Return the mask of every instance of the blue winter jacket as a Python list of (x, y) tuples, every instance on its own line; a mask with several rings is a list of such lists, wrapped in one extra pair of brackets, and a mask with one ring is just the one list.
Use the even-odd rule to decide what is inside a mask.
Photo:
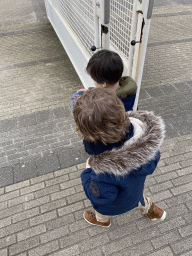
[(144, 207), (144, 202), (143, 193), (146, 176), (152, 174), (154, 171), (160, 158), (159, 148), (163, 141), (164, 135), (164, 125), (162, 120), (160, 117), (156, 117), (152, 112), (144, 112), (140, 111), (134, 112), (131, 111), (126, 113), (129, 117), (132, 124), (126, 138), (120, 143), (111, 144), (106, 146), (101, 143), (94, 144), (84, 141), (85, 151), (91, 155), (89, 162), (91, 167), (84, 170), (81, 175), (82, 183), (85, 192), (92, 204), (95, 210), (104, 215), (118, 215), (126, 212), (138, 206), (139, 201)]

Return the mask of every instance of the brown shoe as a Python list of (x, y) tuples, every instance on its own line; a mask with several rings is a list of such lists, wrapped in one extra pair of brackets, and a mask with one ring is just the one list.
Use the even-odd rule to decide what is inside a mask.
[(160, 208), (155, 205), (154, 204), (153, 202), (151, 206), (151, 207), (148, 213), (147, 214), (148, 218), (152, 219), (150, 220), (155, 220), (159, 219), (160, 220), (164, 220), (166, 217), (166, 212), (164, 211)]
[(89, 224), (96, 225), (104, 227), (110, 227), (111, 223), (110, 219), (106, 222), (100, 222), (96, 220), (96, 218), (95, 213), (94, 213), (90, 211), (85, 211), (83, 215), (84, 218)]

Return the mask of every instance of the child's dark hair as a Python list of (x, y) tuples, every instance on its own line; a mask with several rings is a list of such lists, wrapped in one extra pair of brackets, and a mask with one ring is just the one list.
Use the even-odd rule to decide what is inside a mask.
[(77, 126), (77, 130), (82, 137), (87, 141), (95, 143), (100, 142), (106, 145), (110, 143), (115, 143), (123, 140), (126, 136), (129, 129), (130, 122), (126, 114), (124, 106), (120, 99), (117, 97), (115, 93), (108, 89), (104, 88), (95, 88), (95, 89), (88, 91), (78, 99), (74, 107), (73, 112), (74, 119)]
[(106, 83), (109, 85), (113, 85), (119, 81), (122, 75), (124, 67), (123, 66), (123, 62), (120, 56), (116, 53), (112, 51), (106, 50), (100, 50), (91, 57), (86, 68), (87, 73), (91, 76), (93, 80), (100, 84)]

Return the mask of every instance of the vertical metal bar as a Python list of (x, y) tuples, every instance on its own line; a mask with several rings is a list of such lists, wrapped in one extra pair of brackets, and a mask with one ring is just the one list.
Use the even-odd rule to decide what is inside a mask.
[[(131, 43), (131, 40), (135, 39), (134, 37), (136, 33), (137, 23), (137, 14), (136, 9), (137, 1), (134, 1), (133, 7), (133, 11), (132, 14), (133, 12), (131, 27), (130, 41)], [(126, 75), (131, 76), (132, 76), (132, 68), (133, 60), (134, 46), (133, 48), (130, 44), (129, 46), (129, 52), (128, 69), (128, 74)]]
[(97, 7), (96, 3), (97, 5), (97, 0), (95, 0), (94, 3), (94, 43), (96, 47), (96, 48), (100, 47), (100, 43), (99, 36), (100, 38), (99, 29), (99, 18), (97, 14)]
[[(131, 46), (131, 47), (135, 47), (134, 54), (133, 64), (132, 73), (132, 77), (135, 81), (136, 80), (137, 66), (138, 62), (139, 52), (140, 43), (136, 43), (138, 44), (135, 44), (135, 46)], [(136, 37), (136, 41), (140, 41), (141, 31), (143, 16), (140, 12), (138, 15), (137, 31)]]
[(110, 33), (110, 23), (109, 25), (110, 21), (110, 0), (102, 0), (101, 3), (101, 24), (105, 26), (104, 27), (109, 31), (106, 33), (102, 33), (102, 48), (105, 49), (109, 49)]
[[(140, 91), (142, 78), (144, 65), (145, 58), (147, 47), (148, 38), (150, 26), (151, 20), (150, 18), (146, 18), (144, 19), (145, 23), (143, 30), (142, 42), (140, 45), (139, 50), (140, 54), (139, 55), (137, 72), (136, 76), (137, 86), (137, 90), (135, 102), (133, 108), (134, 111), (137, 110), (138, 103)], [(148, 3), (148, 7), (146, 1), (146, 6), (148, 9), (148, 14), (150, 10), (150, 14), (152, 11), (152, 10), (148, 8), (153, 8), (152, 7), (149, 3), (149, 0)], [(151, 15), (150, 16), (151, 18)]]

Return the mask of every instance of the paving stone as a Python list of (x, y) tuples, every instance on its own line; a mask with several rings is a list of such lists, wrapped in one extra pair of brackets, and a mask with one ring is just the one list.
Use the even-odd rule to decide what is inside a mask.
[(8, 192), (16, 190), (20, 188), (25, 187), (29, 185), (29, 181), (28, 180), (24, 180), (26, 181), (20, 182), (18, 183), (13, 185), (7, 186), (6, 185), (5, 192)]
[(46, 197), (41, 197), (37, 199), (31, 200), (27, 202), (24, 203), (23, 206), (25, 210), (37, 207), (38, 206), (45, 204), (49, 202), (50, 202), (50, 200), (49, 196), (44, 196)]
[(39, 183), (39, 182), (48, 180), (54, 177), (53, 173), (52, 172), (44, 175), (41, 175), (41, 176), (30, 179), (30, 183), (33, 184)]
[[(59, 240), (61, 248), (65, 248), (71, 246), (80, 242), (83, 243), (81, 242), (90, 238), (87, 231), (85, 230), (80, 230), (82, 231), (78, 231), (68, 235), (60, 239)], [(90, 247), (89, 248), (90, 250)]]
[(28, 194), (23, 196), (17, 197), (8, 201), (8, 207), (11, 207), (15, 205), (27, 202), (33, 199), (34, 199), (34, 194)]
[(11, 217), (7, 217), (9, 218), (5, 218), (1, 220), (0, 221), (0, 228), (2, 228), (11, 224)]
[(192, 189), (192, 184), (190, 183), (186, 184), (181, 186), (179, 186), (175, 188), (171, 189), (171, 192), (175, 195), (181, 194), (185, 192), (191, 191)]
[(47, 156), (37, 159), (36, 162), (37, 168), (40, 175), (48, 173), (52, 171), (56, 171), (56, 170), (60, 169), (60, 165), (59, 160), (57, 156), (58, 155), (53, 154), (49, 154), (51, 155)]
[(50, 179), (46, 181), (45, 182), (46, 187), (52, 186), (57, 184), (62, 183), (69, 180), (69, 178), (68, 174), (64, 175), (63, 175), (56, 178)]
[(151, 256), (163, 256), (161, 255), (166, 256), (173, 256), (174, 255), (171, 249), (169, 248), (171, 247), (165, 247), (165, 248), (155, 252), (151, 254), (148, 255)]
[(42, 256), (49, 253), (52, 253), (59, 249), (59, 246), (57, 241), (52, 241), (54, 242), (51, 242), (45, 245), (42, 245), (34, 249), (30, 250), (29, 251), (29, 256), (36, 256), (34, 255)]
[(180, 216), (179, 217), (175, 217), (174, 219), (164, 221), (163, 223), (159, 224), (158, 225), (159, 228), (161, 233), (167, 232), (171, 230), (179, 227), (184, 225), (185, 224), (186, 224), (185, 220)]
[(22, 241), (16, 244), (9, 247), (9, 255), (13, 256), (14, 255), (27, 250), (37, 246), (39, 245), (39, 238), (37, 237), (33, 237), (35, 238), (31, 238), (24, 241)]
[(8, 119), (0, 121), (0, 129), (1, 133), (11, 131), (9, 130), (13, 130), (17, 128), (17, 119), (15, 118), (11, 119)]
[[(121, 249), (120, 248), (120, 252), (122, 252), (122, 255), (124, 256), (128, 255), (129, 256), (135, 255), (136, 256), (140, 256), (140, 255), (144, 253), (142, 252), (148, 253), (154, 250), (154, 249), (151, 243), (149, 242), (145, 242), (144, 244), (140, 244), (135, 246), (129, 247), (121, 251)], [(117, 255), (115, 254), (114, 254), (112, 255)], [(119, 244), (118, 246), (120, 246)]]
[(183, 252), (192, 248), (192, 237), (190, 237), (186, 239), (180, 241), (175, 244), (172, 244), (171, 246), (175, 254), (179, 254), (179, 253)]
[(59, 185), (55, 185), (47, 188), (41, 189), (39, 191), (35, 191), (34, 195), (35, 193), (35, 198), (38, 198), (43, 197), (50, 194), (51, 193), (52, 193), (56, 192), (60, 190), (59, 187)]
[(45, 225), (41, 224), (41, 225), (36, 226), (32, 228), (27, 229), (21, 232), (17, 233), (17, 240), (20, 241), (28, 239), (28, 238), (36, 236), (46, 232), (46, 228)]
[(8, 256), (8, 254), (7, 249), (3, 249), (1, 250), (0, 251), (0, 255), (3, 256)]
[(55, 219), (57, 216), (56, 211), (50, 211), (50, 212), (42, 214), (39, 216), (34, 217), (29, 220), (30, 224), (31, 227), (42, 223), (48, 221), (52, 219)]
[(58, 228), (62, 226), (69, 225), (72, 223), (74, 223), (74, 218), (73, 214), (69, 214), (61, 217), (56, 218), (58, 219), (51, 220), (47, 222), (46, 222), (45, 226), (46, 225), (47, 230), (52, 230)]
[(182, 256), (188, 256), (192, 255), (192, 250), (186, 253), (180, 255)]
[(8, 167), (6, 167), (0, 168), (0, 178), (1, 176), (0, 183), (0, 187), (8, 185), (13, 184), (13, 174), (12, 167), (10, 166)]
[(27, 220), (23, 220), (25, 221), (22, 221), (18, 223), (14, 224), (4, 227), (1, 229), (0, 230), (0, 237), (3, 237), (8, 236), (15, 233), (19, 232), (19, 231), (27, 229), (29, 226), (29, 224)]
[(67, 203), (65, 199), (62, 199), (58, 200), (48, 203), (44, 205), (40, 206), (41, 212), (41, 213), (48, 212), (48, 211), (60, 208), (66, 205), (67, 205)]
[(58, 154), (59, 160), (61, 164), (61, 168), (64, 168), (74, 165), (84, 162), (79, 151), (76, 147), (72, 148), (67, 148), (64, 152), (64, 150), (62, 151)]
[(38, 112), (34, 115), (36, 115), (36, 121), (37, 123), (41, 123), (54, 118), (53, 113), (53, 112), (49, 110), (45, 110), (43, 111)]
[(155, 249), (159, 249), (159, 248), (169, 244), (176, 241), (181, 240), (181, 237), (178, 231), (173, 231), (168, 233), (163, 235), (164, 236), (158, 236), (160, 237), (151, 240), (152, 243), (155, 248)]
[(66, 118), (70, 116), (71, 112), (69, 108), (70, 107), (64, 107), (62, 108), (58, 108), (53, 110), (53, 113), (56, 119), (61, 118)]
[(0, 239), (0, 249), (6, 247), (10, 246), (11, 245), (16, 243), (16, 235), (14, 234), (12, 235), (11, 235), (7, 237)]
[(39, 215), (40, 212), (38, 207), (36, 208), (32, 208), (34, 209), (27, 210), (24, 212), (16, 214), (12, 217), (12, 222), (14, 223), (18, 222), (22, 220), (28, 219), (35, 216)]
[(84, 208), (84, 206), (82, 202), (78, 202), (76, 203), (75, 203), (71, 205), (63, 207), (59, 209), (58, 208), (58, 212), (59, 216), (62, 216), (78, 210)]
[(63, 227), (62, 225), (62, 227), (55, 229), (51, 231), (47, 231), (46, 233), (41, 235), (40, 238), (41, 243), (43, 244), (51, 241), (65, 236), (69, 234), (69, 231), (67, 226)]
[(35, 191), (39, 190), (45, 187), (44, 183), (42, 182), (34, 185), (28, 186), (30, 187), (22, 188), (20, 189), (20, 193), (21, 195), (28, 194)]
[(19, 117), (18, 118), (18, 127), (21, 128), (19, 127), (24, 127), (34, 125), (36, 124), (36, 119), (34, 114), (28, 114), (30, 115), (26, 115)]
[(36, 177), (38, 173), (35, 161), (32, 161), (28, 162), (20, 164), (14, 165), (13, 169), (14, 177), (14, 181), (17, 182), (18, 182), (29, 179), (30, 178)]
[(171, 198), (165, 200), (167, 205), (170, 207), (175, 206), (173, 205), (178, 205), (185, 202), (190, 201), (192, 199), (192, 195), (191, 197), (188, 193), (184, 193), (184, 194), (179, 195), (175, 197), (171, 197)]
[(188, 225), (188, 226), (183, 227), (179, 229), (179, 233), (180, 233), (182, 237), (184, 237), (188, 236), (192, 234), (192, 225)]
[(173, 183), (172, 185), (171, 181), (168, 181), (155, 185), (149, 187), (152, 193), (156, 193), (160, 191), (168, 189), (173, 187)]
[(79, 246), (77, 245), (73, 245), (75, 246), (72, 246), (66, 249), (62, 250), (59, 251), (53, 254), (53, 256), (64, 256), (62, 255), (70, 256), (79, 255), (80, 251), (79, 250)]

